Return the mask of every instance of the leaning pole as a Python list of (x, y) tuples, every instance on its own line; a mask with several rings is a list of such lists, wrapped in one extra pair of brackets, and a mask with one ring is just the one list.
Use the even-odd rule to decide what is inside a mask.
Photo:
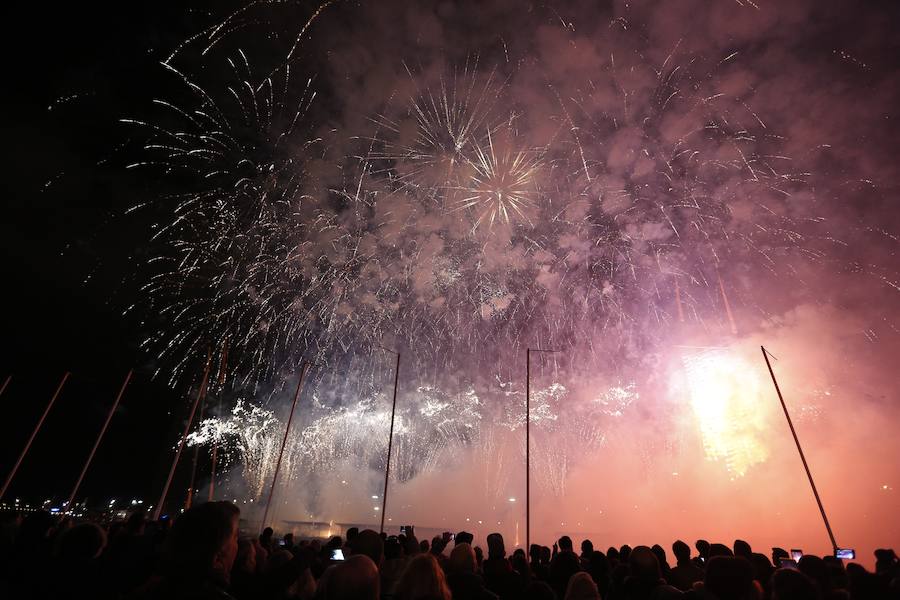
[(305, 377), (310, 366), (310, 363), (304, 362), (294, 397), (292, 403), (282, 442), (275, 469), (269, 494), (262, 521), (261, 530), (265, 528), (270, 508), (274, 494), (282, 460), (284, 451), (289, 434), (293, 417)]
[(835, 538), (816, 487), (798, 437), (794, 427), (769, 359), (769, 352), (761, 345), (761, 349), (769, 372), (788, 424), (807, 476), (820, 512), (830, 540), (835, 554), (838, 548)]
[(74, 500), (86, 473), (103, 438), (112, 418), (133, 375), (133, 369), (128, 372), (124, 381), (121, 386), (113, 404), (111, 407), (84, 465), (66, 503), (66, 511), (71, 511)]
[(385, 469), (385, 477), (382, 502), (380, 533), (384, 532), (385, 515), (386, 507), (392, 450), (392, 443), (395, 419), (398, 386), (398, 382), (400, 361), (400, 353), (396, 352), (396, 360), (392, 407), (389, 434), (389, 439), (386, 468)]
[(181, 455), (196, 412), (199, 404), (205, 395), (209, 376), (211, 361), (211, 354), (208, 354), (206, 365), (201, 383), (195, 400), (193, 404), (180, 441), (159, 500), (154, 510), (153, 516), (153, 520), (158, 520), (162, 510), (178, 463)]
[(22, 462), (25, 456), (29, 450), (37, 434), (41, 428), (48, 414), (58, 397), (70, 374), (67, 370), (64, 375), (35, 427), (25, 445), (16, 462), (7, 477), (0, 492), (0, 501), (4, 497), (7, 490)]

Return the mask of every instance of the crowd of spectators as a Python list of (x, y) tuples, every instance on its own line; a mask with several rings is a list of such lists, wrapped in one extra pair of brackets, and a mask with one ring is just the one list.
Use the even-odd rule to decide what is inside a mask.
[(804, 555), (796, 562), (778, 547), (768, 556), (753, 551), (748, 543), (738, 539), (730, 546), (698, 540), (694, 550), (681, 540), (672, 544), (673, 563), (660, 545), (596, 549), (590, 540), (583, 540), (577, 553), (570, 538), (564, 535), (551, 547), (531, 545), (528, 557), (521, 548), (508, 555), (502, 535), (493, 532), (484, 540), (487, 554), (470, 533), (464, 531), (419, 541), (412, 530), (396, 537), (353, 528), (342, 538), (295, 540), (290, 533), (277, 540), (269, 527), (259, 536), (240, 537), (238, 507), (228, 502), (210, 502), (187, 510), (172, 523), (149, 521), (139, 512), (106, 528), (90, 522), (79, 523), (38, 511), (25, 516), (7, 513), (0, 522), (0, 599), (51, 598), (113, 600), (252, 600), (451, 600), (671, 600), (900, 600), (900, 564), (893, 550), (877, 550), (875, 572), (830, 556)]

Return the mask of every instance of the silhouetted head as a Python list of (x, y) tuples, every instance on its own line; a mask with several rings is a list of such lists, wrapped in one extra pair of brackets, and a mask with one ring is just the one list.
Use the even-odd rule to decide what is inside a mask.
[(367, 556), (356, 554), (335, 566), (327, 578), (324, 597), (328, 600), (377, 600), (380, 596), (380, 579), (377, 567)]
[(588, 539), (586, 539), (581, 542), (581, 551), (583, 555), (588, 556), (594, 551), (594, 547), (592, 542)]
[(529, 557), (532, 562), (538, 562), (540, 559), (541, 551), (541, 547), (537, 544), (531, 544), (529, 551)]
[(876, 549), (874, 553), (876, 560), (875, 569), (877, 574), (887, 573), (896, 568), (898, 564), (898, 557), (893, 549), (885, 549)]
[(778, 547), (772, 547), (772, 562), (775, 567), (779, 567), (782, 559), (786, 559), (791, 558), (789, 554), (785, 549)]
[(608, 575), (611, 569), (610, 564), (606, 556), (601, 551), (595, 551), (591, 553), (589, 561), (589, 571), (594, 580), (598, 581), (602, 578), (608, 577)]
[(828, 567), (826, 563), (820, 557), (808, 554), (804, 554), (798, 562), (798, 570), (817, 583), (824, 594), (830, 592), (832, 587)]
[(265, 527), (263, 531), (260, 536), (260, 541), (265, 542), (263, 543), (269, 542), (272, 538), (274, 533), (273, 528), (269, 527)]
[(630, 546), (626, 544), (620, 547), (619, 553), (620, 561), (624, 563), (628, 562), (631, 554), (632, 550)]
[(584, 572), (578, 572), (569, 578), (568, 584), (565, 596), (565, 600), (600, 600), (600, 595), (596, 583), (591, 579), (590, 575)]
[(147, 521), (145, 514), (141, 511), (136, 511), (129, 516), (123, 529), (127, 534), (134, 535), (140, 535), (144, 533)]
[(791, 569), (779, 569), (774, 574), (772, 578), (772, 593), (771, 600), (820, 600), (821, 596), (812, 580), (797, 570)]
[(637, 546), (630, 552), (629, 559), (629, 568), (631, 576), (645, 583), (652, 584), (658, 582), (661, 577), (660, 565), (657, 557), (650, 548), (643, 546)]
[(384, 544), (384, 556), (385, 560), (396, 559), (402, 557), (402, 541), (397, 537), (393, 536), (389, 536)]
[(475, 553), (471, 546), (467, 543), (457, 543), (451, 552), (449, 560), (449, 568), (450, 572), (461, 573), (474, 573), (476, 570), (476, 560)]
[(558, 600), (553, 590), (546, 582), (540, 581), (532, 581), (526, 588), (523, 596), (525, 600)]
[(343, 547), (343, 539), (339, 536), (334, 536), (329, 539), (325, 547), (329, 550), (333, 550), (338, 549)]
[(293, 533), (288, 533), (283, 536), (283, 540), (284, 540), (286, 546), (293, 546), (293, 544), (294, 538)]
[(527, 581), (530, 577), (531, 572), (526, 558), (523, 551), (521, 554), (516, 551), (511, 558), (511, 565), (514, 570), (519, 573), (523, 580)]
[(558, 546), (561, 551), (573, 551), (573, 543), (570, 537), (565, 535), (558, 539)]
[(488, 558), (504, 558), (506, 555), (504, 540), (500, 533), (492, 533), (487, 536), (488, 552)]
[(357, 533), (354, 537), (351, 548), (354, 555), (364, 555), (369, 557), (377, 567), (381, 566), (384, 554), (384, 544), (380, 535), (372, 529), (367, 529)]
[(620, 558), (620, 554), (618, 549), (614, 547), (609, 547), (606, 554), (607, 558), (612, 562), (619, 562)]
[(239, 509), (229, 502), (210, 502), (190, 508), (176, 520), (166, 541), (165, 559), (169, 572), (201, 578), (206, 576), (211, 572), (217, 572), (226, 579), (231, 571), (237, 552), (237, 544)]
[(455, 545), (462, 544), (467, 544), (471, 545), (474, 539), (473, 534), (465, 531), (461, 531), (455, 535), (454, 541)]
[(430, 544), (428, 540), (427, 539), (423, 539), (419, 544), (419, 551), (422, 553), (428, 553), (430, 549)]
[(667, 568), (668, 564), (666, 554), (664, 549), (659, 545), (657, 544), (653, 546), (652, 545), (651, 550), (657, 558), (661, 569)]
[(735, 556), (740, 556), (749, 559), (752, 554), (752, 552), (750, 544), (744, 540), (736, 539), (733, 545), (733, 551)]
[(746, 559), (727, 556), (713, 556), (707, 564), (704, 582), (704, 590), (708, 591), (720, 600), (754, 600), (758, 594), (753, 582), (753, 571), (751, 565)]
[(93, 523), (82, 523), (67, 530), (61, 535), (57, 551), (58, 557), (66, 561), (79, 560), (90, 560), (98, 557), (106, 545), (107, 538), (105, 532), (97, 525)]
[(232, 568), (233, 572), (255, 573), (257, 569), (256, 550), (252, 541), (248, 539), (239, 539), (235, 561)]
[(723, 544), (718, 543), (714, 543), (709, 546), (708, 554), (709, 558), (720, 556), (734, 557), (732, 550), (727, 546)]
[(352, 527), (347, 530), (346, 535), (346, 542), (348, 546), (352, 546), (352, 543), (359, 533), (359, 529), (356, 527)]
[(678, 540), (673, 543), (672, 550), (676, 558), (679, 563), (684, 562), (690, 560), (690, 548), (684, 541)]
[(423, 554), (415, 557), (408, 564), (396, 585), (396, 597), (400, 600), (451, 600), (451, 595), (443, 572), (434, 556), (430, 554)]
[(431, 547), (430, 552), (435, 555), (442, 554), (446, 546), (446, 542), (444, 540), (441, 536), (434, 536), (431, 542)]
[(708, 541), (702, 539), (695, 541), (695, 547), (698, 552), (699, 556), (705, 559), (709, 559), (710, 544)]

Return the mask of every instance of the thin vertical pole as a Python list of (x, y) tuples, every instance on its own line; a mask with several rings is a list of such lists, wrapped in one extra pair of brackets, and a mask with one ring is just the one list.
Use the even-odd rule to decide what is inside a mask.
[(526, 557), (530, 557), (530, 356), (531, 348), (526, 349)]
[(0, 501), (4, 497), (7, 490), (38, 432), (42, 426), (48, 413), (51, 409), (70, 375), (70, 372), (66, 371), (64, 375), (30, 436), (17, 460), (7, 477), (0, 492)]
[(182, 436), (175, 455), (166, 481), (159, 500), (154, 510), (153, 520), (158, 520), (162, 510), (178, 463), (182, 452), (199, 403), (205, 395), (208, 381), (211, 361), (211, 355), (208, 355), (207, 362), (197, 396), (193, 404)]
[(3, 385), (1, 386), (0, 387), (0, 395), (1, 397), (11, 380), (12, 375), (8, 375), (4, 381)]
[(400, 359), (400, 354), (398, 351), (396, 361), (393, 397), (388, 446), (387, 461), (385, 472), (384, 491), (383, 489), (382, 502), (380, 533), (384, 533), (384, 528), (386, 505), (392, 450), (392, 442), (394, 427), (398, 386)]
[(816, 487), (803, 451), (778, 384), (777, 380), (768, 357), (768, 353), (762, 345), (761, 349), (770, 374), (790, 429), (803, 465), (814, 495), (834, 551), (836, 552), (838, 548), (835, 538)]
[(66, 510), (71, 511), (73, 502), (85, 475), (105, 434), (114, 413), (120, 402), (125, 390), (128, 385), (133, 374), (133, 369), (130, 369), (124, 381), (106, 418), (78, 478), (71, 492), (68, 500), (66, 504)]
[(301, 391), (306, 374), (310, 366), (310, 363), (304, 362), (301, 373), (291, 407), (288, 420), (286, 424), (285, 431), (273, 477), (269, 495), (263, 517), (261, 529), (265, 527), (274, 493), (280, 468), (294, 413)]

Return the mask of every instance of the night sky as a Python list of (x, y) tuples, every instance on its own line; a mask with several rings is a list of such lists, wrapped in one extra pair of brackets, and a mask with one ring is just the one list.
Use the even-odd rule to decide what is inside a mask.
[[(300, 428), (322, 423), (387, 381), (374, 348), (381, 343), (413, 356), (402, 384), (476, 393), (486, 407), (475, 419), (508, 418), (525, 347), (543, 344), (568, 350), (537, 377), (546, 389), (563, 382), (577, 411), (588, 411), (598, 387), (642, 391), (621, 422), (603, 415), (591, 434), (600, 448), (628, 445), (630, 432), (639, 432), (634, 450), (608, 469), (635, 489), (643, 505), (708, 484), (711, 496), (730, 505), (713, 527), (732, 521), (746, 528), (766, 502), (735, 503), (741, 488), (801, 477), (782, 422), (762, 420), (740, 434), (767, 451), (716, 475), (696, 458), (717, 452), (687, 415), (671, 374), (692, 363), (682, 348), (729, 345), (759, 368), (758, 345), (773, 343), (811, 448), (845, 530), (874, 545), (879, 523), (897, 502), (897, 448), (884, 427), (900, 415), (895, 368), (900, 344), (897, 207), (900, 10), (895, 2), (729, 0), (669, 2), (338, 2), (321, 12), (292, 54), (292, 44), (314, 10), (310, 2), (260, 3), (244, 13), (241, 2), (193, 2), (189, 8), (146, 2), (56, 8), (38, 4), (8, 8), (4, 82), (6, 216), (0, 224), (5, 286), (0, 376), (14, 375), (0, 402), (0, 472), (6, 473), (64, 371), (73, 374), (6, 498), (65, 498), (126, 371), (137, 370), (80, 496), (156, 499), (209, 343), (218, 355), (229, 338), (233, 389), (222, 401), (262, 398), (280, 416), (300, 358), (317, 360), (315, 414), (301, 416)], [(164, 135), (120, 122), (132, 118), (194, 136), (192, 125), (151, 102), (158, 98), (193, 111), (201, 106), (179, 78), (159, 64), (178, 49), (170, 63), (220, 100), (233, 79), (225, 65), (246, 51), (248, 79), (292, 65), (291, 99), (310, 105), (284, 142), (272, 133), (293, 115), (277, 115), (269, 128), (236, 125), (229, 133), (251, 160), (221, 159), (235, 169), (222, 176), (215, 158), (192, 172), (128, 167), (157, 159)], [(423, 162), (422, 100), (439, 88), (488, 90), (472, 108), (478, 130), (454, 152)], [(462, 489), (473, 473), (463, 459), (451, 467), (415, 467), (408, 472), (409, 497), (444, 478)], [(457, 156), (484, 157), (488, 142), (501, 154), (523, 147), (521, 179), (511, 182), (489, 168), (513, 163), (474, 159), (460, 168)], [(174, 193), (210, 201), (210, 208), (187, 214), (187, 226), (150, 238), (174, 218)], [(577, 479), (598, 465), (572, 457), (568, 510), (596, 492)], [(771, 495), (787, 514), (809, 508), (809, 490), (785, 485)], [(336, 492), (304, 489), (292, 496), (311, 511), (320, 510)], [(367, 499), (378, 462), (367, 448), (359, 493)], [(140, 289), (156, 275), (173, 284), (152, 295)], [(632, 502), (611, 499), (608, 513), (622, 515)], [(650, 485), (664, 471), (686, 483)], [(202, 157), (218, 150), (207, 139), (196, 143)], [(185, 297), (195, 301), (183, 313), (167, 310)], [(568, 433), (562, 426), (546, 431), (546, 444)], [(360, 506), (350, 505), (347, 518), (370, 518)], [(460, 445), (485, 450), (468, 431)], [(799, 520), (792, 532), (803, 540), (809, 521)], [(225, 22), (225, 35), (208, 37), (209, 27)], [(845, 469), (864, 455), (865, 474)], [(540, 484), (560, 494), (551, 472)], [(190, 273), (175, 267), (182, 260), (200, 265)], [(196, 160), (177, 149), (172, 163)], [(242, 173), (249, 161), (269, 168)], [(682, 201), (696, 202), (698, 218)]]

